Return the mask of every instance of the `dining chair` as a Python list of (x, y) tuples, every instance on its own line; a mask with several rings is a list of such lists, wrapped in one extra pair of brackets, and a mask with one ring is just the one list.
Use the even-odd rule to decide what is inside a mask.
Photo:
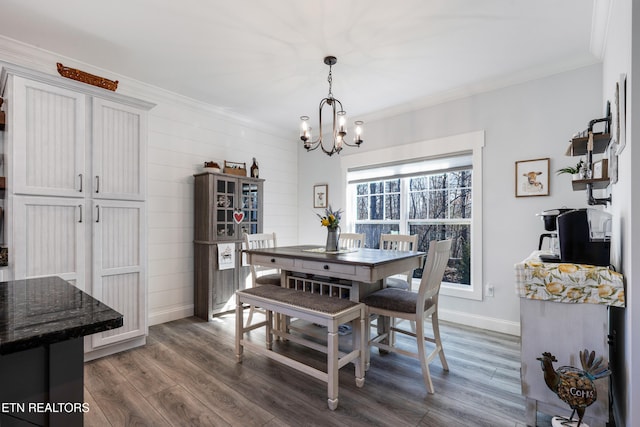
[(340, 233), (339, 243), (340, 247), (350, 249), (356, 248), (360, 248), (364, 247), (365, 234), (359, 233)]
[[(417, 235), (387, 234), (381, 234), (379, 248), (383, 250), (412, 251), (417, 251)], [(386, 279), (386, 287), (397, 288), (405, 290), (412, 290), (412, 284), (413, 270), (412, 270), (402, 274), (390, 277)]]
[[(438, 354), (444, 371), (449, 370), (445, 357), (440, 336), (438, 320), (438, 296), (445, 269), (449, 260), (452, 240), (430, 241), (427, 258), (418, 292), (407, 291), (395, 288), (384, 288), (365, 297), (362, 301), (367, 307), (367, 324), (366, 331), (371, 337), (371, 315), (384, 316), (389, 317), (391, 321), (386, 324), (378, 335), (369, 340), (369, 347), (374, 346), (386, 351), (393, 352), (416, 358), (420, 361), (425, 385), (429, 393), (434, 394), (434, 389), (429, 368), (429, 364)], [(393, 333), (399, 333), (415, 337), (417, 345), (417, 352), (405, 350), (394, 345)], [(414, 321), (416, 326), (416, 332), (405, 330), (395, 325), (395, 318)], [(425, 320), (430, 316), (434, 336), (425, 336)], [(435, 349), (427, 355), (424, 341), (435, 344)], [(366, 366), (369, 367), (371, 352), (367, 352)]]
[[(274, 269), (269, 267), (265, 267), (251, 264), (250, 267), (252, 287), (267, 285), (281, 286), (281, 275), (278, 269), (274, 274)], [(244, 245), (245, 249), (255, 249), (274, 248), (277, 246), (276, 241), (276, 235), (274, 231), (273, 233), (264, 233), (250, 234), (244, 233)], [(251, 306), (248, 319), (246, 324), (251, 324), (253, 314), (256, 310), (255, 306)]]

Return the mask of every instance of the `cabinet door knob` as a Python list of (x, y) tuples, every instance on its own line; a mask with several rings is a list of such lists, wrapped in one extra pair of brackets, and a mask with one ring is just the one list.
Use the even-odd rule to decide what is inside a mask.
[(78, 205), (79, 211), (79, 221), (77, 222), (82, 223), (83, 221), (83, 212), (82, 205)]
[(99, 205), (96, 205), (96, 209), (97, 213), (96, 218), (96, 223), (99, 223), (100, 221), (100, 209)]
[(79, 175), (79, 179), (80, 183), (79, 192), (83, 193), (83, 175), (81, 172)]
[(100, 180), (99, 176), (96, 176), (96, 188), (95, 192), (98, 193), (99, 193), (100, 184)]
[(271, 261), (273, 263), (277, 262), (276, 261), (276, 260), (272, 258)]
[(325, 265), (322, 267), (326, 270), (329, 270), (330, 269), (329, 265)]

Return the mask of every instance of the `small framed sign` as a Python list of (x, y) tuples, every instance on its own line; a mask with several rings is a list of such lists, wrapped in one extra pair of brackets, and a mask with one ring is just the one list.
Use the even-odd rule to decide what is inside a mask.
[(596, 179), (604, 179), (608, 178), (608, 159), (603, 159), (601, 160), (593, 163), (593, 178)]
[(516, 197), (542, 196), (549, 196), (549, 158), (542, 158), (515, 162), (515, 193)]
[(314, 185), (313, 190), (313, 208), (327, 208), (328, 204), (327, 202), (328, 198), (328, 184), (321, 184), (319, 185)]

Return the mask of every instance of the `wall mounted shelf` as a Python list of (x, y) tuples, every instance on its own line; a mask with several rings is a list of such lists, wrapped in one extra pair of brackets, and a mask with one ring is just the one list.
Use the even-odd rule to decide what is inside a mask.
[[(566, 152), (565, 155), (570, 156), (579, 156), (586, 155), (588, 152), (587, 148), (589, 136), (578, 137), (571, 140)], [(605, 152), (612, 136), (608, 133), (593, 133), (593, 154), (600, 154)]]
[(610, 183), (610, 178), (600, 178), (596, 179), (572, 180), (573, 191), (587, 190), (587, 184), (592, 184), (594, 190), (604, 189), (607, 188)]
[[(605, 123), (605, 130), (608, 130), (611, 122), (611, 115), (607, 117), (596, 119), (590, 121), (586, 132), (586, 136), (575, 137), (571, 139), (569, 146), (565, 154), (569, 156), (579, 156), (586, 155), (586, 164), (589, 171), (593, 172), (593, 154), (601, 154), (605, 153), (608, 147), (611, 137), (610, 132), (603, 132), (597, 133), (593, 132), (594, 125), (601, 123)], [(589, 205), (604, 205), (611, 203), (612, 199), (611, 195), (605, 198), (597, 198), (593, 197), (593, 190), (600, 190), (605, 189), (609, 186), (610, 182), (609, 178), (598, 178), (594, 179), (572, 180), (572, 186), (574, 191), (586, 190), (587, 194), (587, 201)], [(592, 140), (591, 146), (588, 142)]]

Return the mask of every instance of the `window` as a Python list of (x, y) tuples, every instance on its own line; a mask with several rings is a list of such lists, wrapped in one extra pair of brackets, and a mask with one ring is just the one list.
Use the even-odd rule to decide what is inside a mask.
[[(470, 246), (472, 215), (471, 203), (472, 197), (472, 173), (470, 156), (465, 156), (462, 162), (468, 162), (470, 166), (450, 171), (424, 172), (415, 176), (350, 183), (348, 193), (356, 193), (355, 201), (356, 207), (355, 232), (365, 234), (367, 247), (378, 248), (380, 234), (387, 233), (412, 234), (418, 235), (418, 250), (427, 252), (430, 240), (452, 239), (452, 252), (450, 261), (445, 273), (445, 282), (469, 286), (471, 282), (470, 273), (471, 258)], [(414, 273), (414, 278), (420, 278), (423, 270), (417, 269)], [(356, 173), (348, 175), (352, 180), (357, 177)]]
[[(484, 131), (479, 131), (432, 140), (363, 152), (341, 158), (346, 185), (346, 212), (343, 229), (366, 234), (366, 247), (378, 247), (380, 233), (418, 234), (419, 250), (427, 251), (430, 240), (453, 239), (451, 258), (440, 294), (478, 300), (482, 299), (482, 151), (484, 144)], [(413, 276), (420, 276), (422, 271), (417, 271)]]

